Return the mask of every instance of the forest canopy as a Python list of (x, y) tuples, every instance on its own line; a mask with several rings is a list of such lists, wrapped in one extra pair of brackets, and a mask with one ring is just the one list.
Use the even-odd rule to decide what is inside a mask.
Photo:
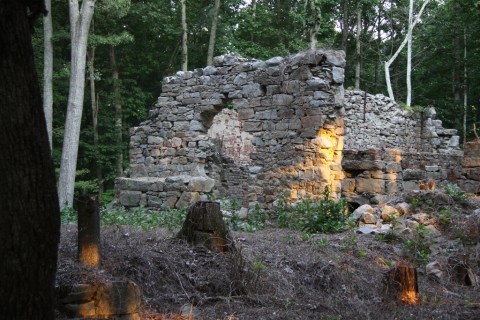
[[(357, 88), (372, 93), (387, 93), (383, 64), (391, 58), (409, 32), (409, 0), (219, 0), (215, 1), (197, 0), (174, 1), (170, 0), (97, 0), (88, 38), (85, 95), (78, 154), (76, 191), (101, 192), (105, 201), (112, 197), (114, 178), (128, 168), (128, 129), (144, 120), (160, 92), (162, 78), (182, 69), (185, 48), (188, 55), (187, 70), (206, 66), (208, 52), (212, 42), (212, 30), (216, 30), (213, 40), (213, 54), (236, 53), (246, 58), (266, 59), (276, 56), (285, 56), (314, 47), (345, 50), (347, 58), (345, 85), (347, 89)], [(412, 106), (435, 106), (446, 127), (455, 128), (464, 133), (464, 116), (466, 111), (466, 135), (471, 138), (473, 125), (479, 119), (480, 81), (480, 2), (476, 0), (432, 0), (427, 4), (419, 22), (412, 31), (411, 72)], [(56, 167), (60, 166), (69, 91), (71, 37), (68, 0), (51, 0), (53, 58), (53, 154)], [(405, 48), (390, 66), (391, 83), (397, 103), (406, 102), (407, 52)], [(42, 82), (44, 43), (43, 24), (38, 22), (34, 36), (34, 46), (39, 77)], [(412, 9), (414, 18), (426, 0), (414, 0)], [(182, 4), (185, 5), (185, 24), (182, 23)]]

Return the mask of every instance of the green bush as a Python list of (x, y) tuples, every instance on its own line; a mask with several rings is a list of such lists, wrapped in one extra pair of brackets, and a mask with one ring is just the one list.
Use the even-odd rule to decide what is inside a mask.
[(320, 199), (316, 200), (308, 198), (304, 199), (293, 205), (289, 205), (282, 198), (279, 202), (278, 209), (278, 223), (280, 227), (288, 228), (299, 229), (305, 232), (314, 233), (334, 233), (341, 232), (345, 230), (349, 214), (347, 203), (344, 198), (336, 201), (330, 197), (329, 189), (325, 188)]
[(447, 184), (444, 188), (445, 193), (449, 194), (455, 201), (460, 202), (465, 202), (469, 197), (466, 193), (461, 190), (456, 184)]
[(406, 250), (407, 258), (413, 263), (421, 265), (425, 265), (429, 260), (431, 251), (430, 248), (433, 243), (432, 235), (430, 231), (426, 227), (424, 224), (418, 224), (415, 229), (414, 237), (411, 239), (405, 240), (403, 244)]
[(101, 211), (101, 221), (103, 225), (127, 225), (138, 226), (145, 230), (152, 230), (159, 227), (163, 227), (172, 231), (181, 227), (186, 217), (186, 209), (171, 209), (167, 211), (154, 211), (146, 209), (143, 207), (138, 207), (127, 209), (123, 207), (107, 208), (103, 207)]
[(246, 220), (242, 220), (240, 214), (241, 204), (239, 200), (215, 196), (210, 196), (209, 199), (220, 203), (221, 209), (225, 223), (234, 231), (243, 231), (252, 232), (264, 229), (266, 225), (267, 214), (260, 208), (258, 204), (255, 207), (248, 215)]

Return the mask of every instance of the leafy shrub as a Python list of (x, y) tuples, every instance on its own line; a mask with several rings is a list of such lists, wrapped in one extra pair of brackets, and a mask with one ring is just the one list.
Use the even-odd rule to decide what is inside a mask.
[(438, 211), (438, 220), (440, 225), (445, 226), (449, 225), (451, 222), (451, 212), (445, 209), (440, 209), (442, 210)]
[(430, 257), (430, 247), (433, 243), (432, 236), (430, 230), (428, 230), (424, 224), (418, 224), (416, 227), (416, 231), (414, 237), (411, 239), (404, 241), (404, 246), (406, 250), (407, 257), (414, 263), (422, 264), (426, 264)]
[(125, 209), (124, 207), (106, 208), (102, 208), (101, 213), (101, 222), (105, 225), (112, 225), (116, 224), (121, 225), (129, 225), (138, 226), (145, 230), (151, 230), (160, 227), (164, 227), (170, 230), (179, 229), (182, 225), (186, 217), (186, 209), (173, 209), (166, 211), (152, 211), (140, 206), (135, 208)]
[(466, 193), (461, 190), (456, 184), (447, 184), (444, 188), (445, 193), (449, 194), (455, 201), (460, 202), (465, 202), (469, 197)]
[(240, 216), (241, 202), (240, 204), (239, 200), (212, 196), (209, 198), (213, 201), (219, 201), (224, 220), (231, 229), (235, 231), (242, 231), (253, 232), (259, 230), (264, 229), (266, 225), (267, 214), (262, 210), (258, 204), (255, 207), (248, 215), (246, 220), (242, 220)]
[(298, 229), (311, 233), (334, 233), (344, 231), (347, 221), (349, 215), (347, 202), (343, 199), (336, 201), (332, 199), (328, 188), (325, 188), (320, 199), (316, 200), (306, 198), (293, 205), (289, 205), (283, 199), (279, 201), (278, 210), (278, 222), (280, 227)]

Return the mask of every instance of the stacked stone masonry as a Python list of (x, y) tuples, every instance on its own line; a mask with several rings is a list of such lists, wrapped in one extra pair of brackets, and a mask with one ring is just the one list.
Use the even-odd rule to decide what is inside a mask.
[(350, 201), (361, 205), (367, 203), (380, 204), (401, 193), (419, 188), (419, 184), (422, 180), (433, 179), (440, 185), (451, 182), (457, 183), (461, 186), (465, 184), (465, 177), (462, 171), (461, 162), (463, 154), (459, 147), (459, 137), (455, 129), (446, 129), (442, 127), (442, 121), (437, 119), (435, 109), (431, 107), (416, 111), (408, 111), (382, 94), (373, 95), (362, 91), (345, 91), (345, 142), (344, 157), (342, 163), (346, 178), (342, 183), (342, 195)]
[(258, 204), (263, 209), (271, 209), (274, 201), (281, 195), (295, 199), (307, 196), (317, 196), (328, 186), (335, 196), (340, 194), (343, 175), (341, 164), (344, 132), (343, 107), (344, 92), (343, 85), (345, 59), (342, 51), (309, 51), (286, 58), (275, 57), (266, 61), (252, 60), (248, 61), (235, 55), (226, 55), (214, 58), (214, 65), (192, 71), (180, 72), (164, 79), (161, 94), (155, 107), (150, 110), (149, 119), (131, 130), (130, 153), (130, 177), (117, 178), (116, 185), (118, 201), (125, 206), (145, 206), (165, 209), (186, 207), (194, 201), (205, 198), (212, 193), (239, 199), (244, 207), (253, 208)]
[(244, 59), (234, 55), (225, 55), (214, 58), (214, 65), (192, 71), (182, 72), (164, 79), (161, 94), (156, 104), (150, 111), (148, 120), (131, 129), (130, 152), (130, 176), (116, 179), (117, 200), (124, 206), (143, 206), (164, 209), (186, 207), (198, 200), (206, 200), (212, 194), (240, 200), (244, 207), (253, 208), (257, 205), (266, 210), (272, 209), (274, 201), (281, 196), (294, 200), (306, 197), (317, 197), (328, 186), (334, 196), (343, 196), (356, 204), (381, 203), (405, 191), (417, 189), (420, 181), (433, 177), (438, 183), (454, 182), (473, 189), (472, 184), (461, 166), (462, 153), (455, 129), (444, 129), (433, 108), (415, 112), (406, 110), (383, 95), (373, 95), (360, 91), (343, 91), (345, 59), (342, 51), (309, 51), (286, 58), (275, 57), (266, 61)]

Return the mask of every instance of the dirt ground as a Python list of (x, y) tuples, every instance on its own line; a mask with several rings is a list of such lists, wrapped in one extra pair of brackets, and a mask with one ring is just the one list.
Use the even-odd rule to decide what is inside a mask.
[[(241, 232), (232, 232), (238, 253), (215, 253), (200, 247), (192, 247), (175, 237), (175, 233), (162, 229), (147, 231), (132, 227), (112, 226), (102, 229), (102, 266), (100, 270), (90, 270), (80, 266), (75, 262), (77, 229), (76, 224), (62, 225), (62, 230), (57, 279), (57, 284), (89, 283), (104, 279), (130, 279), (141, 286), (143, 294), (142, 319), (174, 319), (179, 309), (192, 296), (196, 296), (203, 319), (273, 320), (278, 319), (370, 319), (480, 319), (480, 288), (456, 283), (451, 278), (446, 267), (442, 279), (427, 276), (424, 264), (417, 267), (421, 303), (414, 305), (409, 305), (396, 301), (386, 294), (384, 284), (385, 274), (394, 263), (407, 260), (404, 254), (404, 244), (400, 241), (389, 243), (380, 240), (373, 235), (357, 234), (354, 229), (338, 234), (323, 234), (308, 236), (297, 231), (271, 227), (251, 233)], [(462, 247), (461, 251), (469, 255), (471, 268), (479, 277), (480, 261), (480, 245), (470, 243), (468, 247)], [(445, 268), (447, 259), (453, 253), (448, 251), (450, 238), (442, 238), (441, 250), (429, 256), (429, 261), (437, 260)]]

